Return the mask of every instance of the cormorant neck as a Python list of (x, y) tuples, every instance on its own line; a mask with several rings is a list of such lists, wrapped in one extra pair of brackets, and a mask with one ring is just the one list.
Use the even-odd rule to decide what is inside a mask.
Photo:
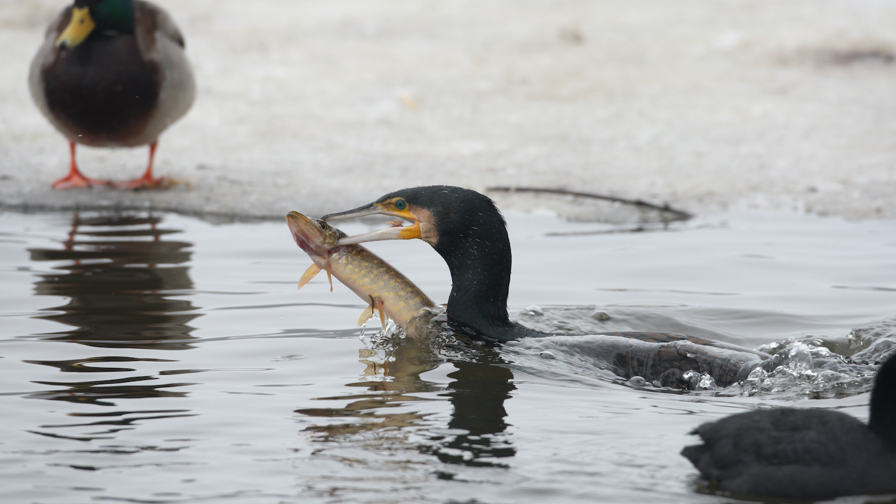
[(374, 205), (392, 205), (399, 200), (403, 206), (385, 214), (403, 216), (399, 211), (408, 209), (419, 226), (419, 237), (427, 242), (442, 256), (449, 268), (452, 279), (452, 289), (448, 300), (447, 315), (449, 323), (455, 330), (478, 339), (505, 341), (522, 337), (546, 335), (511, 322), (506, 311), (512, 264), (510, 243), (504, 219), (494, 202), (486, 196), (470, 189), (448, 186), (428, 186), (398, 190), (380, 197)]
[(493, 206), (487, 211), (476, 211), (469, 213), (477, 217), (477, 221), (468, 223), (461, 229), (456, 228), (447, 233), (440, 229), (440, 238), (434, 247), (447, 263), (452, 279), (452, 289), (448, 300), (447, 315), (450, 323), (456, 330), (476, 338), (506, 341), (527, 336), (543, 336), (544, 334), (526, 328), (509, 320), (507, 307), (512, 261), (511, 247), (504, 221), (497, 209)]
[(896, 354), (894, 354), (879, 368), (871, 394), (869, 428), (876, 434), (883, 439), (891, 450), (896, 451)]
[(504, 235), (485, 237), (467, 236), (458, 240), (447, 250), (436, 248), (448, 265), (452, 280), (452, 288), (448, 302), (447, 314), (451, 322), (473, 330), (479, 334), (502, 340), (513, 339), (503, 334), (513, 325), (508, 318), (507, 305), (511, 268), (511, 253), (505, 230), (501, 229)]

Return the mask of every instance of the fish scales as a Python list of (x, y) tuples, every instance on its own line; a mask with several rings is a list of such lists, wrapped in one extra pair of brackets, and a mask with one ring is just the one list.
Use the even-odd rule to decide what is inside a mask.
[(360, 245), (349, 245), (335, 246), (338, 239), (345, 236), (343, 232), (318, 219), (311, 218), (292, 211), (286, 218), (296, 243), (307, 253), (314, 263), (301, 279), (300, 288), (321, 270), (329, 272), (371, 306), (362, 315), (361, 323), (377, 310), (384, 312), (397, 324), (407, 331), (410, 324), (422, 309), (434, 307), (434, 303), (412, 282), (385, 261)]
[(379, 297), (388, 302), (387, 307), (394, 306), (412, 309), (432, 306), (431, 302), (427, 303), (425, 294), (414, 284), (382, 259), (361, 246), (339, 246), (330, 253), (329, 262), (332, 274), (361, 297), (368, 296)]

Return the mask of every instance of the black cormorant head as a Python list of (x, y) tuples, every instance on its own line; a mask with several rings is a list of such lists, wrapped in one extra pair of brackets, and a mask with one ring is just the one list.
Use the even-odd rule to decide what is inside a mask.
[(893, 353), (878, 369), (871, 395), (870, 408), (869, 428), (884, 440), (891, 450), (896, 451), (896, 353)]
[(338, 241), (340, 245), (383, 240), (406, 239), (422, 239), (431, 245), (446, 261), (452, 276), (452, 289), (448, 304), (448, 320), (476, 333), (503, 340), (511, 338), (505, 330), (512, 325), (507, 314), (507, 302), (511, 270), (511, 250), (504, 219), (492, 200), (476, 191), (452, 186), (428, 186), (398, 190), (385, 195), (371, 203), (354, 209), (324, 216), (322, 220), (334, 220), (374, 215), (384, 215), (401, 219), (408, 222), (393, 221), (391, 227), (363, 234), (343, 238)]
[(492, 248), (491, 244), (497, 244), (509, 254), (509, 243), (504, 219), (491, 199), (475, 191), (453, 186), (427, 186), (398, 190), (385, 195), (371, 203), (351, 210), (326, 215), (321, 219), (328, 221), (374, 215), (383, 215), (400, 218), (410, 223), (406, 225), (400, 221), (393, 221), (391, 227), (368, 233), (342, 238), (339, 245), (384, 240), (407, 239), (420, 239), (430, 244), (443, 256), (472, 252), (463, 249), (461, 243), (468, 242), (477, 249)]
[(391, 227), (364, 234), (343, 238), (339, 245), (385, 240), (410, 239), (421, 239), (436, 247), (438, 240), (436, 218), (432, 211), (435, 207), (440, 214), (447, 206), (444, 198), (440, 198), (436, 188), (420, 187), (395, 191), (385, 195), (373, 202), (351, 210), (329, 214), (322, 217), (325, 221), (346, 219), (374, 215), (383, 215), (400, 218), (409, 223), (407, 227), (403, 221), (393, 221)]

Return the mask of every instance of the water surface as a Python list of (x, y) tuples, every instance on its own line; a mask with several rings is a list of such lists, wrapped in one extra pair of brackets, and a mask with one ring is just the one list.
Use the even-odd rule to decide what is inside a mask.
[[(725, 497), (695, 493), (695, 471), (679, 453), (696, 424), (746, 409), (784, 405), (836, 408), (865, 420), (874, 365), (896, 345), (896, 226), (890, 221), (853, 222), (793, 215), (744, 214), (702, 219), (639, 233), (625, 227), (567, 222), (550, 216), (509, 215), (515, 260), (510, 302), (513, 318), (540, 329), (581, 333), (634, 329), (679, 332), (794, 356), (780, 372), (726, 389), (682, 394), (618, 382), (560, 343), (549, 352), (537, 352), (523, 344), (468, 352), (450, 348), (437, 351), (378, 335), (378, 323), (353, 327), (365, 304), (340, 284), (330, 293), (323, 274), (297, 292), (297, 280), (311, 261), (294, 245), (283, 221), (217, 224), (165, 212), (83, 212), (40, 214), (0, 213), (0, 408), (3, 412), (0, 458), (3, 502), (65, 503), (122, 502), (182, 503), (385, 502), (721, 502)], [(447, 299), (451, 281), (442, 260), (422, 241), (370, 245), (439, 302)], [(832, 371), (813, 365), (826, 358), (844, 364)], [(349, 233), (368, 230), (368, 223), (343, 224)]]

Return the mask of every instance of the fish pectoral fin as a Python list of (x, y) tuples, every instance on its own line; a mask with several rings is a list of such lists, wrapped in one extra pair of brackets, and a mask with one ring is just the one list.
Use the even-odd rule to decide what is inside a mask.
[(332, 275), (330, 269), (329, 264), (327, 264), (326, 270), (330, 287), (330, 292), (333, 292), (333, 288)]
[(357, 322), (357, 326), (360, 326), (367, 322), (373, 315), (374, 307), (371, 305), (364, 310)]
[(298, 285), (298, 289), (300, 289), (318, 274), (321, 270), (321, 268), (315, 264), (312, 264), (303, 274), (300, 280)]
[(387, 328), (386, 327), (386, 316), (384, 308), (384, 301), (381, 297), (377, 297), (371, 296), (371, 310), (379, 310), (380, 318), (383, 329)]
[(386, 324), (386, 316), (384, 308), (384, 301), (381, 297), (370, 295), (370, 304), (364, 311), (358, 321), (358, 326), (360, 326), (372, 317), (376, 311), (379, 311), (382, 326), (385, 330)]

